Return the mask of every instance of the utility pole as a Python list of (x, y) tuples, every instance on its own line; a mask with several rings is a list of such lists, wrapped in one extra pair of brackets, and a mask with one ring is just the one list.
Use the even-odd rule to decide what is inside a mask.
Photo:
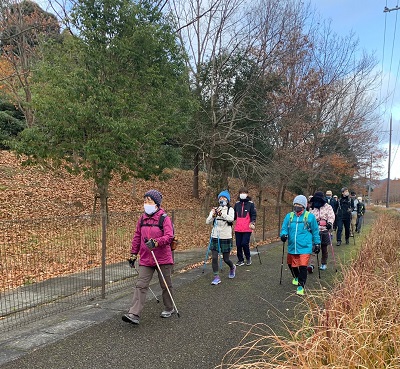
[(373, 159), (373, 155), (371, 152), (370, 159), (370, 171), (369, 176), (368, 193), (368, 205), (372, 204), (371, 203), (371, 193), (372, 175), (372, 167)]
[(390, 181), (390, 177), (391, 159), (391, 147), (392, 129), (392, 114), (390, 118), (389, 138), (389, 148), (388, 167), (388, 176), (387, 183), (386, 202), (386, 208), (390, 207), (389, 206), (389, 197)]

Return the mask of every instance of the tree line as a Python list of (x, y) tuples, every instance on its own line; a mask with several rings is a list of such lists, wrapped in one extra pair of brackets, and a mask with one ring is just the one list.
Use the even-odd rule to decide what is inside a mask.
[(66, 166), (73, 173), (84, 173), (94, 181), (96, 191), (105, 212), (109, 181), (117, 172), (124, 178), (147, 178), (161, 173), (164, 168), (174, 166), (193, 169), (193, 197), (199, 197), (199, 171), (207, 172), (207, 205), (220, 189), (228, 187), (228, 177), (238, 177), (245, 185), (254, 184), (261, 190), (268, 184), (278, 189), (276, 203), (280, 204), (286, 191), (309, 194), (318, 189), (330, 189), (337, 193), (344, 184), (358, 190), (366, 188), (371, 178), (376, 179), (383, 153), (378, 149), (380, 120), (378, 110), (380, 102), (375, 94), (380, 80), (376, 71), (377, 61), (373, 55), (361, 50), (356, 35), (351, 33), (343, 37), (334, 33), (329, 20), (322, 19), (310, 5), (299, 0), (197, 0), (141, 1), (119, 0), (48, 1), (48, 12), (32, 1), (4, 0), (0, 6), (0, 146), (27, 155), (30, 161)]

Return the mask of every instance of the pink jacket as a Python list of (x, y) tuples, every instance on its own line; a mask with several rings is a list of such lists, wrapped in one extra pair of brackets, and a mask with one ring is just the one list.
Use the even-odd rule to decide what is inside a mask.
[(320, 232), (325, 231), (327, 230), (326, 225), (327, 223), (331, 223), (332, 226), (335, 220), (335, 215), (332, 206), (326, 203), (322, 207), (318, 209), (319, 208), (310, 209), (310, 212), (315, 215), (317, 221), (319, 226), (319, 230)]
[[(145, 239), (147, 240), (152, 238), (158, 242), (158, 247), (153, 248), (154, 254), (159, 264), (174, 264), (170, 245), (173, 238), (173, 228), (171, 220), (167, 215), (163, 223), (163, 230), (160, 229), (158, 225), (160, 216), (166, 212), (161, 208), (151, 216), (146, 214), (142, 214), (137, 223), (136, 228), (132, 242), (131, 253), (135, 254), (139, 254), (139, 265), (155, 267), (156, 264), (150, 250), (145, 244)], [(143, 217), (143, 224), (150, 224), (141, 226), (141, 221)]]

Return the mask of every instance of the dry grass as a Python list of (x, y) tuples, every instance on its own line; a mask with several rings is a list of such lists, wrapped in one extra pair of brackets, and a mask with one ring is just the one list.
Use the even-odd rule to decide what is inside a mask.
[[(399, 241), (400, 215), (384, 212), (379, 216), (351, 266), (344, 270), (342, 282), (336, 286), (330, 294), (316, 298), (309, 297), (305, 300), (309, 307), (299, 328), (294, 331), (288, 328), (285, 337), (276, 335), (265, 325), (253, 326), (243, 340), (243, 345), (228, 352), (220, 368), (305, 368), (347, 368), (389, 369), (400, 368), (400, 260)], [(324, 308), (319, 308), (317, 301), (324, 298)]]

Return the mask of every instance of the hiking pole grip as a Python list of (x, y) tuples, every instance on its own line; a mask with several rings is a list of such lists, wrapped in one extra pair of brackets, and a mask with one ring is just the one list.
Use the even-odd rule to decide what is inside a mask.
[(283, 267), (284, 254), (285, 250), (285, 242), (283, 242), (282, 251), (281, 267), (280, 274), (280, 284), (282, 284), (282, 281)]

